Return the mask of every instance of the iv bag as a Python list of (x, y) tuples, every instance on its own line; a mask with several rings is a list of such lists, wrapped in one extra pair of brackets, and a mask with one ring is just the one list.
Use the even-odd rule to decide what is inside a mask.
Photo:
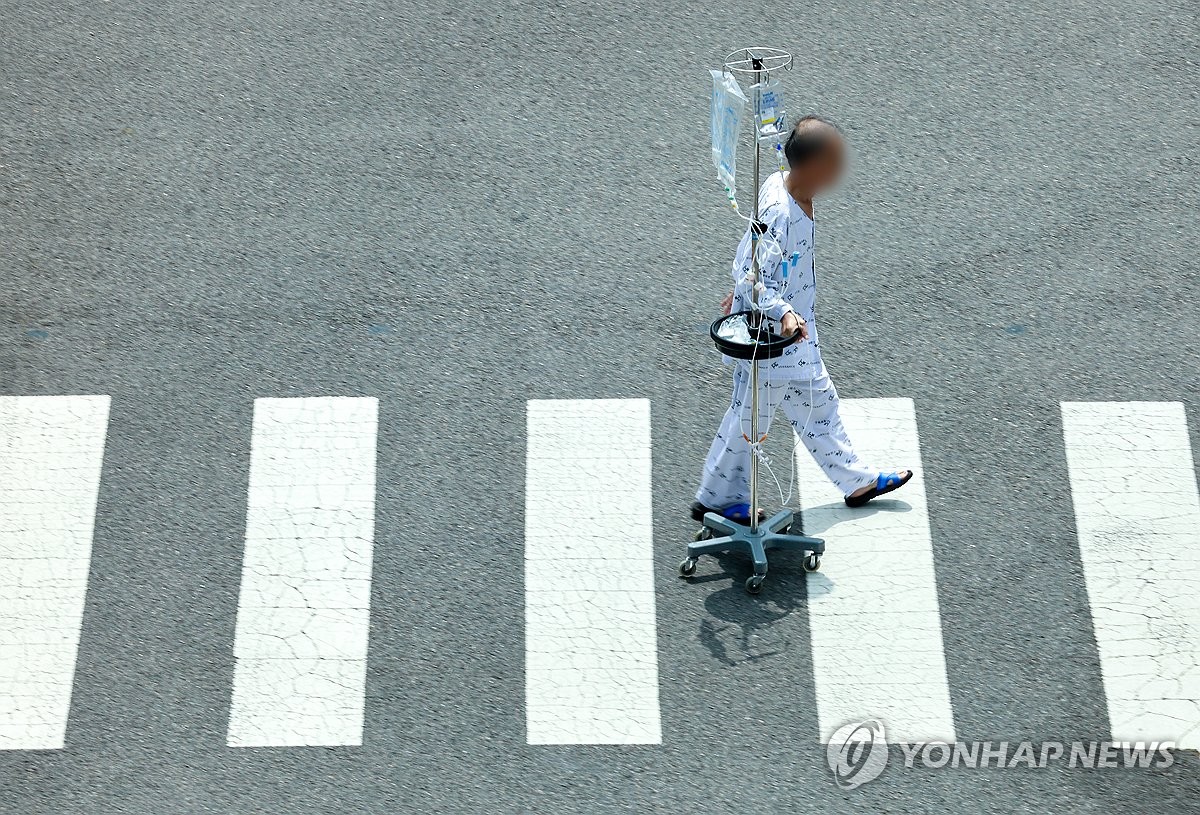
[(736, 194), (736, 158), (737, 142), (748, 100), (732, 75), (721, 71), (711, 70), (713, 85), (710, 114), (711, 123), (712, 155), (719, 179), (729, 190), (731, 196)]
[(756, 91), (757, 109), (755, 113), (759, 141), (779, 141), (784, 134), (786, 115), (780, 82), (773, 79), (751, 87)]

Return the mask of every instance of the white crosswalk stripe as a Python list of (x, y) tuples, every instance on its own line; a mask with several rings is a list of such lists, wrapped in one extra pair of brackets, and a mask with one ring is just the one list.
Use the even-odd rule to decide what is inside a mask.
[(1180, 748), (1200, 749), (1200, 504), (1183, 404), (1175, 402), (1063, 403), (1062, 414), (1067, 457), (1081, 553), (1114, 741), (1175, 740)]
[(919, 474), (890, 500), (882, 497), (865, 508), (847, 509), (841, 496), (803, 448), (797, 451), (798, 485), (806, 533), (829, 539), (824, 571), (809, 574), (807, 586), (819, 733), (822, 741), (847, 722), (876, 717), (886, 723), (889, 740), (953, 741), (955, 734), (945, 663), (933, 555), (914, 406), (910, 399), (850, 399), (842, 401), (842, 416), (855, 449), (861, 458), (886, 470), (911, 468)]
[(528, 439), (526, 481), (526, 701), (527, 741), (531, 744), (656, 744), (661, 741), (656, 634), (655, 588), (652, 561), (650, 402), (639, 400), (531, 400), (527, 408)]
[(90, 563), (95, 511), (102, 467), (110, 401), (108, 396), (0, 396), (0, 749), (58, 749), (64, 746)]
[[(256, 399), (252, 432), (244, 557), (234, 644), (235, 665), (226, 743), (231, 746), (337, 746), (362, 744), (374, 533), (378, 404), (374, 398)], [(528, 744), (662, 744), (652, 513), (650, 402), (642, 399), (528, 401), (525, 503), (525, 719)], [(1200, 743), (1200, 504), (1184, 409), (1180, 403), (1064, 403), (1061, 412), (1074, 510), (1113, 738), (1125, 742), (1167, 740), (1195, 750)], [(797, 478), (806, 531), (830, 542), (822, 572), (807, 577), (816, 715), (813, 737), (825, 740), (846, 721), (881, 718), (892, 741), (955, 739), (916, 414), (909, 399), (844, 399), (844, 421), (862, 458), (889, 469), (914, 468), (919, 476), (896, 495), (852, 511), (803, 450), (797, 455)], [(61, 749), (65, 743), (109, 415), (107, 396), (3, 396), (0, 410), (0, 750)]]
[(229, 746), (361, 745), (369, 621), (376, 468), (377, 399), (369, 398), (256, 399), (254, 413), (244, 561), (234, 649), (236, 661), (228, 736)]

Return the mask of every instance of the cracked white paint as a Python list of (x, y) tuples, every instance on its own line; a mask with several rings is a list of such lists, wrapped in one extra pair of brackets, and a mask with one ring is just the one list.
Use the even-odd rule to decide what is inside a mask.
[(797, 453), (799, 490), (806, 532), (827, 541), (821, 572), (809, 574), (807, 584), (819, 733), (823, 743), (845, 723), (874, 717), (886, 723), (888, 741), (955, 741), (955, 734), (946, 669), (934, 563), (915, 412), (911, 399), (849, 399), (841, 401), (841, 414), (858, 457), (886, 471), (912, 468), (918, 474), (904, 487), (857, 510), (845, 507), (842, 496), (802, 448)]
[(661, 740), (652, 548), (650, 407), (646, 399), (625, 400), (530, 400), (527, 409), (526, 511), (525, 538), (527, 743), (531, 744), (659, 744)]
[(1063, 428), (1080, 549), (1099, 652), (1113, 740), (1120, 741), (1174, 740), (1181, 749), (1200, 749), (1200, 504), (1183, 404), (1175, 402), (1062, 403)]
[(61, 749), (64, 745), (88, 577), (97, 497), (102, 465), (110, 401), (109, 396), (0, 396), (0, 749)]
[(255, 400), (244, 560), (234, 648), (236, 663), (228, 735), (229, 746), (328, 746), (361, 744), (369, 625), (376, 472), (377, 399), (324, 397)]

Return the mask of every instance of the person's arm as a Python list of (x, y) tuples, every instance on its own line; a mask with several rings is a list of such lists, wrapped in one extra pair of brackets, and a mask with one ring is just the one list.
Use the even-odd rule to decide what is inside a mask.
[(754, 280), (751, 261), (752, 226), (748, 228), (739, 246), (733, 272), (735, 284), (734, 300), (741, 308), (748, 309), (752, 308), (754, 290), (757, 290), (757, 308), (769, 318), (781, 323), (785, 335), (800, 330), (805, 337), (804, 323), (783, 296), (786, 280), (783, 274), (783, 260), (782, 243), (784, 239), (783, 231), (786, 227), (786, 211), (774, 216), (769, 209), (764, 220), (766, 229), (757, 242), (759, 266), (758, 281)]

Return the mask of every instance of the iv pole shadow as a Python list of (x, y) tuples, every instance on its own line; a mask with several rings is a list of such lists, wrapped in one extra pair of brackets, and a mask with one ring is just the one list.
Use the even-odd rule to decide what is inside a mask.
[[(912, 511), (912, 506), (902, 500), (879, 498), (860, 508), (850, 508), (840, 501), (814, 507), (797, 514), (804, 524), (802, 534), (826, 538), (828, 571), (804, 572), (800, 556), (784, 551), (772, 554), (769, 588), (759, 595), (747, 595), (740, 587), (739, 582), (750, 561), (744, 553), (727, 552), (713, 556), (721, 571), (696, 577), (689, 581), (694, 584), (733, 580), (734, 584), (708, 595), (703, 604), (710, 617), (727, 624), (724, 628), (712, 619), (701, 620), (697, 638), (716, 660), (729, 666), (766, 659), (781, 652), (779, 648), (754, 653), (751, 643), (757, 635), (805, 606), (809, 598), (830, 593), (836, 585), (837, 541), (836, 525), (882, 513), (901, 513)], [(736, 626), (741, 630), (735, 642), (719, 635), (730, 626)]]

